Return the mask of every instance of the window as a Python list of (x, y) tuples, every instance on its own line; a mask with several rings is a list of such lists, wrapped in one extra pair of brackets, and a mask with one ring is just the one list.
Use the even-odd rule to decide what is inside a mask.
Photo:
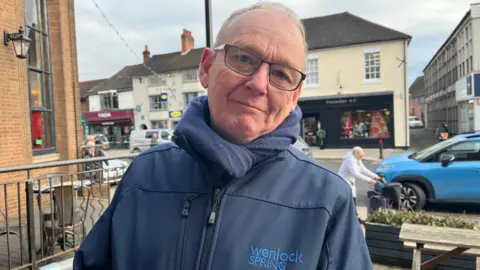
[(446, 153), (453, 154), (455, 157), (455, 161), (479, 161), (480, 159), (480, 141), (466, 141), (468, 142), (463, 142), (455, 145), (450, 148), (450, 149), (446, 151)]
[(380, 72), (380, 51), (378, 50), (371, 50), (373, 51), (369, 51), (365, 52), (365, 80), (368, 81), (375, 80), (379, 80), (381, 79)]
[(151, 125), (153, 129), (168, 129), (168, 121), (166, 120), (154, 120), (156, 121), (151, 121)]
[(48, 27), (47, 8), (45, 0), (25, 0), (26, 14), (26, 33), (31, 40), (31, 44), (29, 49), (27, 62), (28, 72), (29, 88), (30, 106), (32, 143), (34, 155), (53, 152), (55, 148), (55, 126), (53, 96), (49, 36)]
[(162, 101), (161, 95), (157, 95), (153, 96), (149, 96), (150, 102), (150, 111), (161, 110), (167, 110), (168, 108), (168, 101)]
[(149, 79), (149, 86), (161, 86), (166, 85), (166, 78), (162, 76), (150, 76)]
[(186, 93), (182, 94), (184, 95), (184, 104), (185, 108), (188, 107), (192, 100), (199, 95), (198, 92), (189, 92), (191, 93)]
[(343, 112), (340, 121), (342, 129), (341, 139), (374, 138), (391, 138), (390, 128), (389, 126), (391, 122), (390, 117), (391, 117), (389, 109), (381, 109), (379, 110), (365, 110), (347, 111)]
[(116, 92), (112, 92), (108, 93), (104, 93), (100, 94), (99, 93), (100, 99), (101, 110), (108, 110), (117, 109), (119, 108), (118, 101), (118, 97)]
[(318, 64), (318, 58), (310, 58), (307, 60), (306, 75), (306, 85), (318, 85), (319, 83)]
[(196, 69), (192, 69), (194, 70), (188, 70), (183, 72), (183, 82), (193, 82), (198, 80), (198, 78), (197, 74), (198, 70)]

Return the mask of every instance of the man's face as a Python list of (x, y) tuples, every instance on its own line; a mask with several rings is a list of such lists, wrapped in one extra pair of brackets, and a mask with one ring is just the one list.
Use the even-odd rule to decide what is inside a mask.
[(88, 148), (89, 150), (89, 152), (94, 152), (95, 151), (95, 147), (93, 146)]
[(361, 152), (357, 154), (357, 158), (358, 160), (362, 160), (364, 156), (364, 154), (365, 153)]
[[(294, 109), (301, 91), (301, 85), (294, 91), (284, 91), (273, 86), (269, 82), (268, 65), (263, 63), (253, 75), (245, 76), (235, 72), (225, 65), (225, 50), (214, 52), (207, 47), (202, 58), (200, 73), (200, 79), (204, 87), (208, 88), (208, 96), (213, 128), (228, 140), (240, 144), (247, 143), (276, 129)], [(287, 16), (279, 12), (264, 10), (255, 10), (243, 14), (234, 19), (226, 29), (220, 45), (225, 44), (233, 45), (251, 52), (270, 62), (282, 64), (302, 71), (305, 57), (302, 37), (300, 32)]]

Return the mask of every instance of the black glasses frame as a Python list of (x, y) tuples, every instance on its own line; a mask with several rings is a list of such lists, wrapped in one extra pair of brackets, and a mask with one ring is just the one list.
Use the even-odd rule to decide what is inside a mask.
[[(224, 58), (224, 62), (227, 67), (231, 70), (238, 74), (245, 76), (250, 76), (256, 73), (261, 65), (264, 63), (268, 64), (269, 72), (268, 71), (269, 83), (274, 87), (284, 91), (293, 91), (297, 90), (300, 85), (305, 79), (307, 75), (302, 72), (299, 70), (292, 67), (268, 61), (254, 53), (248, 50), (232, 45), (226, 44), (224, 44), (214, 48), (213, 50), (216, 51), (224, 50), (225, 51)], [(228, 51), (231, 47), (241, 50), (245, 51), (257, 57), (261, 62), (256, 69), (255, 69), (249, 74), (241, 73), (231, 68), (227, 63), (227, 55)], [(301, 74), (301, 78), (297, 85), (292, 89), (288, 89), (280, 87), (271, 83), (270, 79), (270, 75), (271, 65), (277, 65), (292, 69), (300, 73)]]

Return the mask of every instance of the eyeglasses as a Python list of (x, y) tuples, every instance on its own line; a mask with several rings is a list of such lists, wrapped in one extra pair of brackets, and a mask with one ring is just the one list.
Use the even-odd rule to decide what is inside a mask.
[(251, 76), (256, 72), (263, 63), (267, 63), (269, 67), (269, 71), (268, 75), (270, 84), (279, 89), (286, 91), (293, 91), (297, 89), (301, 83), (306, 77), (307, 75), (298, 70), (284, 65), (273, 63), (267, 61), (253, 53), (232, 45), (225, 44), (214, 48), (215, 51), (224, 50), (225, 54), (224, 60), (226, 66), (235, 72), (245, 76)]

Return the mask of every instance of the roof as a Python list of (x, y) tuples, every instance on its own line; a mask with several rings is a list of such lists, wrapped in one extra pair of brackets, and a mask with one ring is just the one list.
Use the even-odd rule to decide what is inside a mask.
[(126, 66), (117, 73), (108, 79), (101, 83), (96, 85), (90, 89), (86, 94), (89, 95), (95, 94), (101, 91), (108, 90), (127, 91), (132, 89), (132, 77), (135, 72), (144, 65), (139, 63), (138, 65)]
[[(178, 70), (183, 70), (187, 69), (198, 68), (204, 50), (204, 46), (203, 48), (192, 49), (186, 53), (182, 53), (181, 51), (165, 54), (154, 55), (146, 64), (149, 67), (154, 71), (159, 74)], [(132, 76), (143, 76), (152, 74), (150, 70), (145, 67), (141, 67), (132, 74)]]
[(409, 93), (412, 97), (416, 97), (423, 96), (425, 91), (424, 82), (424, 76), (418, 76), (412, 84), (409, 89)]
[(471, 11), (470, 9), (464, 16), (460, 22), (455, 28), (449, 36), (445, 41), (439, 48), (432, 58), (430, 60), (423, 70), (424, 73), (427, 68), (428, 68), (435, 58), (439, 55), (442, 50), (454, 36), (455, 34), (458, 30), (463, 24), (468, 17), (470, 17)]
[(319, 17), (303, 19), (302, 21), (305, 27), (307, 42), (310, 50), (330, 48), (352, 45), (388, 41), (411, 39), (412, 37), (406, 34), (380, 25), (359, 17), (348, 12)]
[(96, 80), (92, 80), (80, 82), (80, 95), (81, 99), (85, 98), (86, 95), (89, 90), (96, 85), (102, 83), (108, 79), (98, 79)]

